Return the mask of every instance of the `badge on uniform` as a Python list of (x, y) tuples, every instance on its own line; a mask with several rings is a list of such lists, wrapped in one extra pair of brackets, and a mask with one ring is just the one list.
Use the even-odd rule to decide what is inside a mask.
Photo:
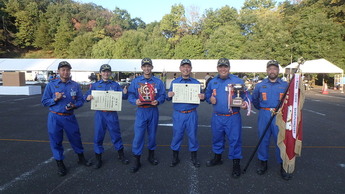
[(154, 86), (154, 84), (146, 83), (140, 83), (139, 82), (140, 86), (138, 89), (139, 96), (139, 100), (144, 104), (151, 104), (151, 102), (155, 100), (155, 94), (157, 90)]
[(75, 99), (76, 97), (76, 91), (74, 91), (71, 87), (70, 97), (71, 95), (72, 99)]

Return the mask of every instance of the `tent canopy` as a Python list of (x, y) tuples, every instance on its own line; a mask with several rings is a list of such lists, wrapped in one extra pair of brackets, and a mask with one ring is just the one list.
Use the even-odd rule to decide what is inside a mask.
[[(302, 73), (332, 73), (343, 74), (343, 70), (325, 59), (318, 59), (314, 60), (307, 61), (302, 65), (300, 65), (300, 70), (301, 68)], [(285, 67), (285, 72), (287, 69), (296, 68), (297, 68), (298, 64), (299, 63), (295, 62)]]
[[(72, 71), (79, 72), (88, 72), (92, 71), (97, 72), (102, 64), (109, 64), (112, 68), (113, 71), (128, 72), (141, 72), (141, 59), (0, 59), (0, 71), (56, 71), (59, 63), (62, 61), (68, 61), (72, 67)], [(266, 72), (266, 65), (269, 60), (230, 60), (231, 72), (255, 73)], [(154, 72), (179, 72), (180, 59), (173, 60), (171, 59), (153, 59)], [(198, 59), (194, 60), (191, 60), (193, 69), (193, 72), (217, 72), (216, 67), (218, 60), (205, 60)], [(282, 73), (283, 68), (280, 68)]]

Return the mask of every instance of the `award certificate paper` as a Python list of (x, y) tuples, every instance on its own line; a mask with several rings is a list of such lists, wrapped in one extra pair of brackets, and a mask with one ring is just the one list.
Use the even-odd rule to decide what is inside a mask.
[(91, 101), (91, 110), (95, 110), (114, 111), (121, 111), (122, 103), (122, 92), (120, 91), (103, 91), (93, 90), (92, 89), (91, 94), (93, 97), (93, 99)]
[(172, 103), (183, 103), (196, 104), (200, 104), (200, 99), (198, 95), (199, 93), (200, 95), (200, 84), (188, 84), (178, 83), (174, 83), (173, 85), (173, 89), (174, 95), (172, 99)]

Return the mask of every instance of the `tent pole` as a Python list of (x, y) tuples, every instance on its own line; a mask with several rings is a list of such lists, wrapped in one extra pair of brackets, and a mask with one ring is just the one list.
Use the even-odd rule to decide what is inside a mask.
[(344, 87), (344, 76), (343, 72), (342, 72), (340, 80), (340, 82), (341, 86), (340, 84), (341, 89), (340, 87), (341, 93), (344, 93), (343, 89)]

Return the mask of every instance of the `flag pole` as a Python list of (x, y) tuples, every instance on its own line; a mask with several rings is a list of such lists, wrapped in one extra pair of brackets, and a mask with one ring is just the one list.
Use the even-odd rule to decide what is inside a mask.
[(295, 72), (296, 74), (299, 69), (301, 64), (302, 66), (305, 61), (302, 56), (301, 58), (298, 59), (298, 64), (297, 68), (294, 73), (292, 79), (291, 77), (290, 82), (283, 95), (279, 103), (276, 107), (266, 126), (266, 127), (257, 144), (256, 145), (254, 150), (249, 159), (249, 160), (245, 166), (242, 173), (245, 174), (250, 164), (262, 141), (270, 126), (280, 107), (281, 107), (289, 89), (292, 84), (291, 79), (292, 81), (295, 77)]

